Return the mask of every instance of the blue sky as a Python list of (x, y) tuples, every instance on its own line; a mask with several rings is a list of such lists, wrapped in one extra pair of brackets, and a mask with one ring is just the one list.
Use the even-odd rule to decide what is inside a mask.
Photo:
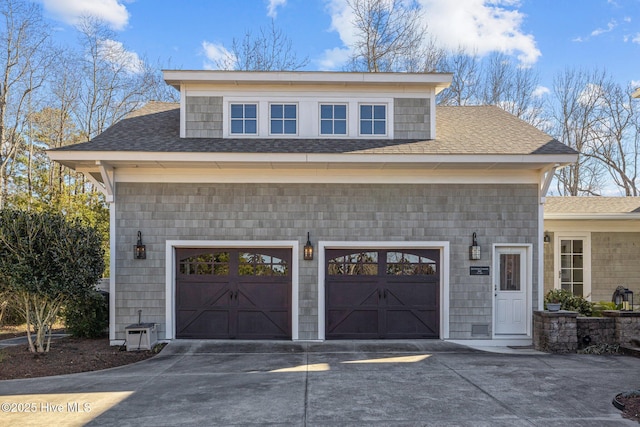
[[(80, 15), (89, 13), (103, 18), (116, 32), (117, 39), (134, 59), (138, 56), (170, 68), (195, 69), (213, 68), (218, 54), (231, 47), (233, 38), (241, 38), (246, 32), (269, 26), (272, 20), (292, 40), (297, 56), (309, 58), (308, 70), (341, 70), (353, 32), (345, 0), (37, 0), (42, 4), (45, 15), (56, 29), (56, 38), (70, 43), (73, 37), (72, 27)], [(567, 67), (604, 68), (620, 83), (640, 86), (640, 0), (416, 0), (422, 5), (426, 24), (441, 46), (447, 48), (466, 47), (484, 55), (496, 51), (507, 53), (523, 65), (533, 67), (540, 73), (542, 86), (552, 86), (553, 76)]]

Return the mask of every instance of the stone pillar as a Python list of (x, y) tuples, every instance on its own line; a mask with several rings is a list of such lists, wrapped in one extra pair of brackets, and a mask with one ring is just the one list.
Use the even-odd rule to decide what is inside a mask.
[(556, 312), (542, 311), (534, 311), (534, 321), (533, 340), (534, 348), (539, 351), (554, 353), (573, 353), (577, 352), (578, 345), (577, 334), (577, 319), (578, 313), (569, 311), (561, 310)]
[(640, 311), (620, 311), (608, 310), (603, 312), (603, 316), (613, 318), (615, 321), (615, 342), (623, 346), (627, 346), (631, 344), (632, 339), (640, 340)]

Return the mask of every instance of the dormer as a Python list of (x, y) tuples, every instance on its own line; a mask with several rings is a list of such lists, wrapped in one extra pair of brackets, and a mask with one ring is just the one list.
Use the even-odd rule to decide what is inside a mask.
[(447, 73), (425, 73), (417, 74), (401, 73), (300, 72), (190, 71), (164, 70), (164, 80), (180, 91), (180, 138), (303, 139), (373, 139), (424, 140), (435, 139), (435, 96), (450, 84), (453, 76)]

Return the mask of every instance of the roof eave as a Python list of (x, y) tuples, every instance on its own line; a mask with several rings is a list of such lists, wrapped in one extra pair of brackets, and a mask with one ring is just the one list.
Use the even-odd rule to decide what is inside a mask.
[(640, 220), (640, 213), (565, 213), (550, 213), (544, 212), (544, 220), (563, 220), (567, 221), (574, 220), (614, 220), (618, 221), (635, 220)]
[(440, 90), (450, 86), (453, 77), (453, 73), (379, 73), (357, 72), (318, 72), (314, 71), (304, 72), (280, 71), (276, 72), (256, 71), (191, 70), (162, 70), (165, 82), (180, 91), (180, 84), (209, 84), (232, 85), (249, 84), (254, 85), (267, 84), (312, 85), (397, 85), (434, 87)]
[(575, 162), (577, 155), (571, 154), (509, 154), (489, 155), (467, 154), (417, 154), (413, 153), (399, 154), (375, 153), (242, 153), (164, 152), (124, 151), (68, 151), (50, 150), (46, 152), (51, 159), (74, 169), (79, 165), (97, 161), (108, 162), (116, 166), (118, 162), (146, 164), (180, 162), (207, 163), (205, 162), (254, 164), (257, 168), (262, 164), (328, 164), (390, 164), (425, 164), (442, 166), (460, 164), (471, 165), (476, 164), (485, 170), (493, 165), (531, 165), (541, 168), (551, 165), (561, 167)]

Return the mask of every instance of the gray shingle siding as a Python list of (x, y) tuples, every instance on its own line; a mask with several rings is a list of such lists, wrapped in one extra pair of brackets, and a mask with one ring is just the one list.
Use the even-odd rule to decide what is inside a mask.
[[(493, 294), (491, 276), (469, 276), (469, 265), (491, 265), (491, 244), (496, 243), (533, 243), (533, 265), (537, 265), (537, 185), (417, 185), (259, 184), (196, 184), (118, 183), (116, 199), (116, 339), (124, 339), (124, 326), (137, 322), (138, 310), (142, 309), (143, 321), (160, 323), (159, 338), (165, 337), (165, 240), (247, 240), (247, 247), (254, 240), (299, 240), (301, 252), (309, 230), (315, 243), (319, 240), (352, 241), (450, 241), (450, 339), (471, 338), (472, 325), (485, 324), (492, 325), (491, 311)], [(313, 261), (300, 261), (299, 282), (299, 339), (318, 339), (318, 261), (316, 256)], [(477, 233), (483, 252), (481, 261), (468, 261), (468, 249), (473, 231)], [(132, 249), (139, 229), (147, 249), (147, 260), (133, 260)], [(533, 268), (533, 302), (537, 301), (537, 269)]]
[(431, 139), (430, 124), (430, 99), (426, 98), (394, 98), (394, 139)]
[(223, 101), (222, 97), (204, 96), (186, 96), (185, 129), (187, 138), (222, 138), (223, 110)]

